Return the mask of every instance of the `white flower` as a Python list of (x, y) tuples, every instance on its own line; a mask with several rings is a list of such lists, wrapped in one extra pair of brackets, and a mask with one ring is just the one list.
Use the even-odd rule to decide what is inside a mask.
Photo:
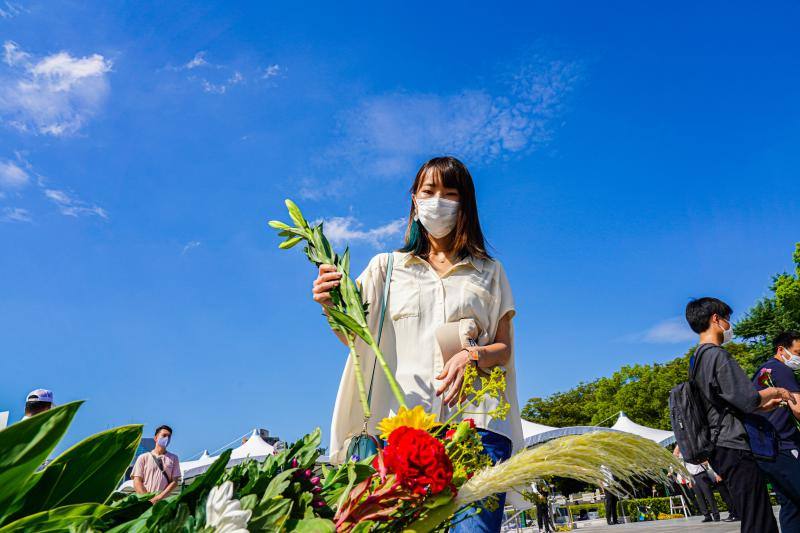
[(232, 481), (227, 481), (221, 485), (212, 488), (208, 496), (206, 504), (206, 526), (213, 527), (215, 532), (220, 533), (248, 533), (247, 525), (252, 513), (250, 510), (242, 510), (240, 501), (232, 498), (234, 489)]

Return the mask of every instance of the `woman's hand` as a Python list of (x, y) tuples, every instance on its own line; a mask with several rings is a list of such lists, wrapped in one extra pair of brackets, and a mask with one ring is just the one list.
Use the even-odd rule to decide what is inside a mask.
[(448, 391), (442, 401), (451, 408), (459, 402), (463, 382), (463, 378), (465, 367), (470, 363), (469, 354), (466, 350), (462, 350), (449, 359), (445, 365), (441, 373), (435, 378), (444, 381), (442, 385), (437, 391), (437, 397)]
[(314, 281), (312, 291), (312, 299), (324, 307), (332, 306), (332, 302), (331, 298), (330, 291), (339, 285), (342, 274), (336, 270), (335, 266), (328, 264), (320, 264), (318, 276)]

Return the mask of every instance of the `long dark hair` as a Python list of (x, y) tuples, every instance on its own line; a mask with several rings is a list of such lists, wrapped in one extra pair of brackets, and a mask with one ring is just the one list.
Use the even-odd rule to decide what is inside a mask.
[[(451, 156), (433, 158), (420, 167), (410, 190), (411, 195), (416, 194), (429, 172), (445, 187), (457, 189), (459, 196), (459, 209), (453, 242), (453, 250), (459, 259), (469, 255), (476, 258), (487, 259), (491, 258), (486, 249), (485, 241), (481, 228), (478, 215), (474, 184), (471, 174), (462, 162)], [(412, 253), (420, 257), (427, 257), (430, 252), (430, 242), (428, 233), (419, 221), (415, 220), (415, 208), (412, 200), (405, 239), (405, 244), (399, 251)]]

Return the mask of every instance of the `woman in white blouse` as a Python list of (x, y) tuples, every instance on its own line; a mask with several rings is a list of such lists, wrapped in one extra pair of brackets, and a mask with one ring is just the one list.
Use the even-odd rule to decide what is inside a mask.
[[(452, 157), (437, 157), (424, 164), (418, 172), (411, 188), (411, 205), (405, 246), (394, 254), (387, 306), (383, 324), (378, 325), (389, 256), (385, 253), (374, 256), (357, 280), (369, 309), (368, 318), (373, 335), (382, 327), (381, 349), (403, 391), (408, 409), (418, 405), (446, 420), (450, 409), (456, 404), (466, 366), (473, 363), (486, 372), (499, 365), (505, 369), (507, 381), (506, 398), (511, 408), (505, 420), (497, 420), (485, 414), (469, 414), (479, 429), (486, 453), (495, 461), (506, 459), (523, 444), (514, 367), (512, 318), (515, 312), (512, 294), (503, 266), (487, 254), (478, 216), (474, 185), (470, 173), (460, 161)], [(348, 359), (341, 381), (333, 416), (330, 453), (333, 459), (344, 459), (350, 438), (359, 433), (364, 424), (351, 360)], [(477, 346), (466, 348), (444, 363), (435, 331), (445, 323), (457, 322), (463, 319), (473, 319), (478, 327)], [(370, 402), (372, 417), (367, 424), (371, 434), (378, 434), (375, 425), (398, 408), (384, 376), (378, 369), (372, 382)], [(313, 299), (324, 306), (330, 305), (330, 291), (338, 285), (340, 276), (331, 265), (321, 265), (313, 289)], [(497, 512), (483, 512), (456, 525), (457, 531), (499, 531), (503, 507), (502, 502)], [(368, 384), (375, 359), (369, 349), (362, 343), (356, 345)], [(493, 408), (496, 400), (489, 399), (475, 411), (487, 412)]]

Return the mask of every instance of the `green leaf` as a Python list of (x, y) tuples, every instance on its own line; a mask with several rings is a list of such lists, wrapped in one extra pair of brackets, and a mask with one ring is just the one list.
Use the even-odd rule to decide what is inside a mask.
[(279, 246), (280, 249), (290, 249), (303, 240), (303, 238), (301, 237), (294, 237), (287, 239), (287, 240), (280, 243)]
[(291, 530), (297, 533), (335, 533), (335, 526), (332, 521), (320, 518), (310, 518), (297, 521), (293, 524)]
[(372, 340), (372, 337), (368, 329), (359, 324), (350, 316), (334, 308), (330, 307), (329, 306), (328, 311), (331, 317), (338, 323), (347, 329), (360, 337), (369, 344)]
[(344, 252), (341, 257), (339, 264), (339, 272), (343, 273), (345, 276), (349, 276), (350, 262), (350, 254), (349, 247), (346, 247)]
[(285, 204), (289, 212), (290, 216), (298, 228), (308, 228), (308, 225), (299, 208), (294, 202), (289, 199), (285, 199)]
[(283, 526), (290, 517), (293, 502), (285, 498), (274, 498), (268, 501), (260, 503), (248, 524), (248, 529), (252, 531), (280, 531)]
[(351, 533), (368, 533), (375, 526), (375, 522), (371, 521), (360, 521), (351, 531)]
[(14, 424), (0, 431), (0, 500), (0, 518), (15, 510), (11, 503), (23, 497), (32, 485), (31, 476), (52, 451), (65, 433), (82, 402), (79, 401), (68, 403)]
[(275, 476), (268, 485), (261, 499), (261, 503), (266, 502), (271, 499), (282, 495), (291, 482), (291, 477), (298, 469), (288, 469)]
[(114, 490), (133, 458), (141, 438), (142, 425), (129, 425), (101, 432), (91, 436), (75, 445), (60, 455), (41, 472), (34, 474), (34, 483), (29, 493), (43, 496), (38, 498), (25, 498), (24, 504), (9, 519), (14, 519), (60, 506), (82, 503), (103, 503)]
[(283, 230), (287, 230), (291, 228), (290, 226), (280, 221), (274, 220), (268, 222), (269, 226), (275, 229)]
[(0, 528), (0, 533), (21, 532), (35, 532), (40, 533), (69, 531), (70, 527), (74, 527), (88, 520), (99, 518), (113, 509), (102, 504), (90, 503), (58, 507), (22, 518)]
[(315, 430), (297, 441), (290, 446), (287, 455), (287, 462), (291, 459), (297, 459), (299, 468), (307, 469), (315, 467), (316, 461), (320, 454), (318, 450), (321, 442), (321, 432), (320, 428), (316, 428)]

